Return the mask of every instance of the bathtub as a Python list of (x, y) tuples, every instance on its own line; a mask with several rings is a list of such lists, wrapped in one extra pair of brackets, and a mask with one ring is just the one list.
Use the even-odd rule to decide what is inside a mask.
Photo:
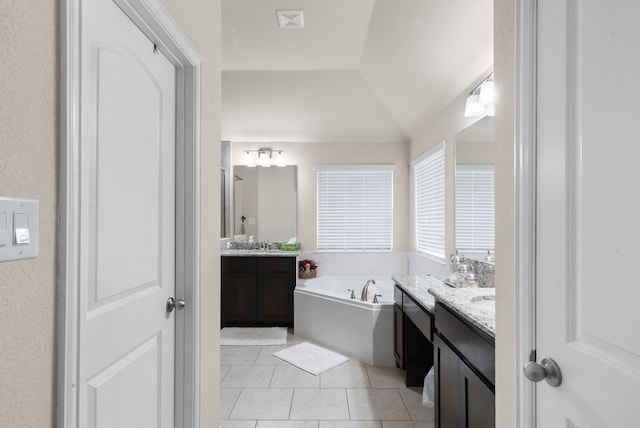
[[(295, 334), (370, 365), (395, 366), (393, 351), (393, 301), (394, 282), (391, 277), (361, 276), (327, 276), (309, 280), (298, 284), (294, 292), (294, 326)], [(378, 298), (380, 303), (360, 302), (361, 290), (369, 278), (376, 281), (375, 287), (382, 296)], [(356, 300), (350, 299), (349, 288), (355, 290)]]

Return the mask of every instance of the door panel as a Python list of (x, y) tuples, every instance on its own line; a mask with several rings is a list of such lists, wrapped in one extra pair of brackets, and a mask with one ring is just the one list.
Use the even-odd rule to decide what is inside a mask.
[[(96, 209), (93, 213), (91, 229), (95, 236), (97, 247), (94, 256), (96, 287), (96, 301), (136, 288), (162, 285), (162, 273), (158, 269), (160, 262), (162, 211), (161, 176), (162, 166), (162, 120), (163, 116), (162, 91), (150, 70), (129, 54), (106, 47), (96, 46), (92, 51), (95, 58), (94, 69), (97, 88), (96, 125), (96, 177), (93, 185)], [(118, 93), (136, 93), (136, 97), (124, 103)]]
[(469, 428), (495, 428), (495, 394), (474, 372), (462, 363), (460, 367), (464, 377), (465, 387), (464, 385), (465, 392), (466, 412), (467, 410), (465, 426)]
[(282, 324), (288, 324), (293, 323), (293, 290), (295, 287), (294, 278), (291, 272), (283, 273), (263, 273), (259, 275), (257, 291), (258, 293), (258, 319), (262, 322), (272, 322)]
[(461, 402), (464, 397), (461, 388), (460, 358), (437, 336), (434, 339), (434, 355), (436, 391), (436, 419), (439, 423), (436, 428), (451, 428), (464, 426), (465, 420), (465, 415), (460, 412)]
[(225, 273), (223, 277), (224, 286), (222, 292), (222, 305), (221, 309), (223, 326), (237, 322), (248, 322), (255, 321), (257, 316), (256, 311), (256, 291), (257, 283), (255, 273)]
[(538, 133), (537, 292), (537, 358), (554, 358), (563, 372), (563, 384), (555, 389), (543, 382), (537, 385), (538, 426), (614, 427), (637, 425), (637, 418), (632, 416), (640, 384), (640, 329), (640, 314), (637, 310), (640, 290), (629, 275), (635, 260), (640, 259), (640, 230), (636, 225), (640, 203), (637, 190), (640, 174), (637, 163), (640, 158), (640, 129), (636, 124), (639, 114), (637, 78), (640, 73), (640, 29), (637, 24), (640, 3), (632, 0), (580, 2), (576, 0), (541, 0), (539, 4), (538, 53)]
[(80, 245), (83, 256), (80, 263), (79, 364), (79, 420), (81, 426), (106, 428), (115, 427), (172, 427), (174, 423), (175, 312), (168, 314), (165, 309), (166, 300), (175, 294), (175, 137), (176, 69), (111, 0), (94, 0), (83, 3), (81, 81), (82, 105), (89, 107), (82, 112), (81, 124), (80, 225)]
[[(161, 369), (161, 350), (158, 336), (154, 336), (149, 340), (130, 352), (124, 357), (97, 374), (88, 381), (88, 394), (89, 410), (88, 419), (95, 422), (95, 426), (106, 427), (137, 426), (141, 427), (148, 426), (152, 427), (159, 426), (160, 415), (153, 409), (159, 409), (161, 404), (160, 386), (157, 382), (157, 374)], [(141, 377), (149, 380), (145, 382), (139, 382)]]

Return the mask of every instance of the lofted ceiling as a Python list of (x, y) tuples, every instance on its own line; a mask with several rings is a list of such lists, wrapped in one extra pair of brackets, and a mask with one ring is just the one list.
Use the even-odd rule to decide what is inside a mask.
[[(403, 142), (418, 137), (428, 122), (493, 66), (493, 0), (222, 0), (222, 140), (256, 142)], [(305, 28), (279, 28), (275, 10), (303, 9)]]

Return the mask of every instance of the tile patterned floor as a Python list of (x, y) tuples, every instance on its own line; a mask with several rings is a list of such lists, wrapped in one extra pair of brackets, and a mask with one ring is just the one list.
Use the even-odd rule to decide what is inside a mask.
[(408, 388), (404, 386), (404, 373), (394, 367), (369, 366), (358, 361), (351, 360), (318, 376), (311, 375), (271, 355), (275, 351), (303, 342), (300, 338), (289, 334), (287, 344), (282, 346), (221, 346), (221, 428), (433, 428), (433, 410), (421, 405), (422, 391), (418, 388)]

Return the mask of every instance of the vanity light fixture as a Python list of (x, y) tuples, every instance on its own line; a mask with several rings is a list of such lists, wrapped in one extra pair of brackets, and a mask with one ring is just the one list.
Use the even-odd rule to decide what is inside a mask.
[(494, 105), (494, 101), (495, 97), (494, 92), (494, 86), (493, 73), (492, 73), (472, 90), (466, 100), (464, 116), (469, 117), (479, 116), (485, 113), (490, 116), (495, 116)]
[(495, 96), (494, 93), (494, 80), (486, 80), (480, 85), (479, 102), (485, 105), (493, 105)]
[(270, 167), (272, 161), (271, 156), (271, 152), (270, 150), (268, 151), (260, 149), (258, 153), (258, 164), (261, 166), (266, 167)]
[(256, 167), (257, 165), (257, 151), (244, 150), (244, 164), (249, 167)]
[(280, 167), (286, 166), (284, 155), (284, 150), (273, 150), (269, 148), (261, 148), (257, 150), (244, 150), (244, 164), (249, 167), (261, 166), (265, 167), (269, 167), (273, 165)]
[(464, 117), (472, 117), (482, 115), (485, 111), (485, 106), (479, 102), (479, 94), (475, 94), (471, 93), (467, 98), (465, 106), (465, 110)]
[(275, 158), (275, 165), (279, 167), (285, 167), (286, 165), (284, 155), (284, 151), (282, 150), (277, 150), (279, 151), (275, 151), (274, 160)]

